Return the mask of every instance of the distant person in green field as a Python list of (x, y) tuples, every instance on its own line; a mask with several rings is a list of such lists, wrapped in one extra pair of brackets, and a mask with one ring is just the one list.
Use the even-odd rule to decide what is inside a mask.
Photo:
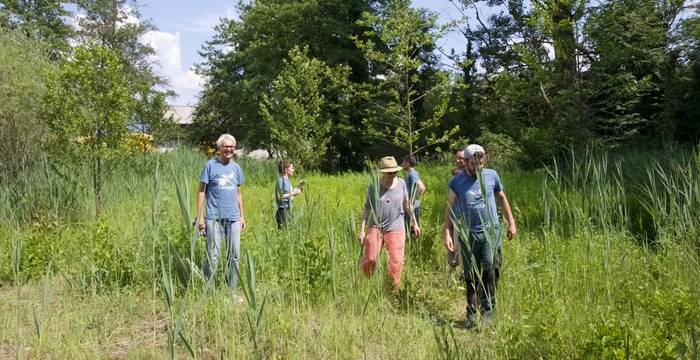
[[(461, 209), (458, 202), (453, 210), (455, 221), (452, 227), (453, 251), (448, 250), (448, 263), (453, 270), (458, 266), (461, 260), (460, 252), (461, 252), (460, 242), (454, 240), (458, 239), (457, 227), (460, 223)], [(455, 163), (456, 167), (452, 169), (452, 177), (456, 176), (466, 168), (466, 163), (464, 155), (464, 148), (459, 148), (455, 153)]]
[[(228, 285), (233, 291), (237, 284), (237, 277), (240, 254), (240, 233), (246, 228), (243, 199), (240, 186), (244, 183), (244, 176), (241, 167), (233, 160), (236, 146), (236, 139), (231, 134), (222, 134), (217, 141), (218, 156), (206, 162), (201, 172), (199, 190), (196, 197), (197, 213), (197, 223), (201, 233), (206, 233), (206, 256), (204, 268), (204, 274), (212, 281), (217, 269), (221, 247), (221, 238), (226, 237), (226, 255), (227, 265), (226, 272)], [(235, 300), (241, 301), (240, 296), (234, 295)], [(203, 211), (206, 202), (206, 217)]]
[(277, 179), (275, 189), (275, 195), (277, 207), (276, 218), (277, 224), (279, 229), (284, 228), (291, 213), (293, 197), (299, 194), (303, 191), (304, 180), (300, 181), (297, 187), (292, 187), (292, 184), (289, 178), (294, 175), (295, 169), (294, 164), (289, 160), (279, 160), (278, 165), (279, 176)]
[(512, 240), (517, 232), (515, 222), (502, 184), (496, 170), (483, 167), (485, 160), (485, 151), (480, 145), (472, 144), (463, 149), (466, 162), (465, 169), (449, 181), (448, 205), (445, 209), (444, 243), (448, 251), (454, 251), (454, 243), (450, 229), (455, 221), (455, 208), (460, 207), (458, 232), (464, 236), (459, 236), (467, 293), (467, 327), (476, 326), (477, 314), (481, 313), (483, 320), (487, 322), (491, 320), (495, 310), (496, 274), (496, 267), (500, 267), (501, 260), (500, 225), (496, 206), (497, 202), (501, 207), (507, 223), (507, 237)]
[[(420, 196), (425, 192), (426, 188), (418, 172), (415, 168), (417, 164), (417, 158), (413, 155), (409, 154), (404, 156), (402, 166), (405, 171), (406, 169), (406, 183), (415, 218), (417, 223), (420, 224)], [(410, 220), (407, 216), (406, 221)]]
[[(386, 247), (388, 255), (388, 272), (392, 279), (392, 293), (398, 291), (404, 262), (404, 248), (406, 236), (406, 230), (404, 220), (404, 214), (408, 214), (413, 235), (419, 238), (421, 231), (413, 212), (405, 181), (395, 175), (402, 169), (397, 163), (394, 157), (389, 156), (381, 159), (379, 163), (379, 171), (382, 175), (378, 182), (369, 184), (361, 220), (359, 239), (364, 248), (363, 256), (360, 266), (366, 276), (372, 276), (376, 266), (376, 262), (382, 247)], [(369, 219), (369, 229), (364, 231)]]

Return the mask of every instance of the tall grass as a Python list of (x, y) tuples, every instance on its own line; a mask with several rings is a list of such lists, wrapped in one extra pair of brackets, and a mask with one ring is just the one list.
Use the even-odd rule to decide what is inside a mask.
[(207, 158), (191, 150), (151, 155), (118, 165), (104, 189), (104, 217), (92, 217), (90, 192), (79, 190), (85, 180), (81, 172), (51, 169), (24, 172), (29, 189), (19, 196), (34, 205), (27, 210), (5, 197), (11, 191), (0, 184), (0, 213), (9, 214), (0, 224), (0, 357), (103, 358), (107, 357), (296, 358), (672, 358), (698, 356), (697, 330), (700, 319), (697, 222), (699, 154), (678, 152), (681, 156), (573, 154), (542, 171), (498, 169), (519, 226), (518, 239), (504, 244), (505, 262), (498, 292), (499, 306), (494, 325), (471, 332), (458, 327), (464, 316), (464, 284), (448, 274), (441, 227), (450, 164), (426, 164), (420, 170), (429, 191), (422, 198), (422, 237), (410, 240), (400, 296), (388, 296), (382, 287), (385, 269), (378, 268), (373, 279), (364, 279), (357, 268), (362, 249), (357, 238), (358, 221), (373, 172), (331, 176), (317, 173), (301, 174), (310, 186), (295, 200), (294, 215), (287, 229), (278, 231), (274, 218), (274, 185), (276, 174), (273, 162), (240, 161), (247, 177), (243, 188), (248, 228), (242, 235), (243, 260), (239, 290), (248, 298), (247, 304), (235, 304), (219, 273), (211, 287), (203, 276), (204, 242), (191, 224), (199, 171)]

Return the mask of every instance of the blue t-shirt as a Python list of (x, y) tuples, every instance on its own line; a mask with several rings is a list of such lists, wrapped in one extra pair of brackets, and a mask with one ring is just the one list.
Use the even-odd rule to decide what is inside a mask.
[(291, 194), (292, 190), (292, 186), (291, 181), (287, 178), (283, 176), (279, 176), (276, 183), (276, 188), (275, 190), (277, 206), (279, 208), (291, 208), (292, 198), (291, 196), (285, 199), (283, 197), (284, 194)]
[(462, 223), (469, 226), (470, 230), (483, 230), (499, 223), (498, 215), (496, 205), (495, 194), (504, 191), (498, 175), (496, 171), (492, 169), (484, 168), (482, 174), (485, 185), (486, 195), (486, 202), (485, 200), (477, 177), (473, 177), (467, 174), (466, 170), (461, 172), (450, 180), (448, 184), (449, 188), (457, 194), (457, 202), (454, 209), (459, 209)]
[(412, 203), (414, 208), (420, 207), (420, 203), (417, 185), (420, 180), (420, 175), (414, 168), (408, 171), (406, 182), (408, 192)]
[(235, 162), (231, 160), (226, 164), (221, 163), (218, 157), (207, 161), (200, 175), (200, 181), (206, 184), (206, 219), (210, 220), (223, 219), (234, 221), (240, 220), (240, 210), (238, 206), (238, 201), (237, 188), (244, 183), (244, 176), (241, 167)]

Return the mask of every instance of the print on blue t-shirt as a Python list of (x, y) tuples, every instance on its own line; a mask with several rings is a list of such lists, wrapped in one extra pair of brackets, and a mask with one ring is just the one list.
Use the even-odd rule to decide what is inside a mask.
[(234, 221), (240, 220), (240, 211), (238, 205), (237, 187), (244, 183), (244, 176), (241, 168), (235, 161), (230, 161), (226, 164), (221, 163), (219, 159), (215, 158), (207, 161), (200, 175), (200, 181), (207, 184), (205, 193), (206, 199), (206, 219), (210, 220), (223, 219)]
[(483, 169), (482, 176), (485, 184), (486, 194), (488, 201), (488, 207), (485, 200), (477, 177), (468, 175), (466, 171), (461, 172), (450, 180), (448, 184), (449, 188), (457, 194), (457, 202), (454, 207), (460, 213), (462, 224), (469, 226), (470, 230), (482, 230), (498, 224), (499, 222), (495, 198), (495, 193), (504, 191), (498, 175), (496, 171), (492, 169)]
[(281, 176), (277, 178), (276, 187), (276, 191), (275, 189), (277, 206), (279, 208), (291, 208), (292, 197), (290, 196), (284, 200), (283, 195), (286, 194), (291, 194), (292, 190), (292, 186), (291, 181), (287, 178)]

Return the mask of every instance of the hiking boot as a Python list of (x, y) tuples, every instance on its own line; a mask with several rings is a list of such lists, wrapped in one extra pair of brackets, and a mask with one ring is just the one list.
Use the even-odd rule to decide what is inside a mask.
[(486, 326), (491, 325), (494, 321), (494, 314), (492, 310), (491, 311), (487, 311), (482, 314), (482, 322), (484, 326)]
[(476, 314), (468, 314), (466, 317), (465, 328), (468, 329), (472, 329), (476, 327), (477, 327), (478, 323), (476, 318)]

